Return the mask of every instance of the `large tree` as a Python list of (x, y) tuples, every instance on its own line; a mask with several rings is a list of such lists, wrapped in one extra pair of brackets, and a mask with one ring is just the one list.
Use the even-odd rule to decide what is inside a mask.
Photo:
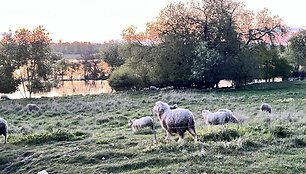
[[(135, 61), (136, 65), (130, 62), (125, 66), (134, 66), (136, 70), (138, 65), (147, 65), (143, 69), (147, 68), (147, 73), (140, 73), (140, 76), (147, 75), (148, 82), (161, 86), (166, 85), (183, 86), (196, 86), (211, 87), (217, 85), (221, 79), (233, 80), (236, 86), (240, 86), (245, 84), (255, 78), (259, 78), (260, 74), (261, 63), (268, 63), (263, 61), (257, 56), (253, 55), (253, 48), (262, 43), (272, 45), (277, 43), (277, 37), (287, 32), (281, 18), (272, 15), (266, 8), (255, 15), (252, 11), (245, 10), (243, 3), (232, 0), (195, 0), (190, 3), (171, 3), (161, 11), (155, 21), (148, 23), (146, 31), (137, 33), (135, 27), (130, 27), (125, 30), (123, 37), (126, 41), (149, 47), (147, 54), (135, 54), (131, 56)], [(268, 76), (273, 78), (272, 73)], [(195, 55), (193, 50), (197, 50)]]
[(7, 49), (7, 53), (15, 55), (13, 59), (16, 65), (20, 72), (20, 76), (24, 89), (25, 97), (26, 95), (26, 86), (29, 93), (29, 97), (31, 97), (32, 93), (38, 92), (45, 91), (50, 89), (51, 85), (48, 80), (51, 76), (51, 66), (53, 62), (51, 58), (51, 53), (49, 33), (41, 26), (37, 26), (33, 31), (23, 28), (18, 30), (13, 34), (11, 32), (4, 34), (3, 41), (3, 45), (6, 47), (10, 45), (14, 45)]

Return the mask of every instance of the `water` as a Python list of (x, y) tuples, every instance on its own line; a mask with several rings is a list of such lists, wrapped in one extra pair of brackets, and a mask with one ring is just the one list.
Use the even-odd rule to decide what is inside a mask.
[[(49, 97), (61, 96), (74, 95), (81, 95), (94, 94), (107, 93), (111, 93), (113, 89), (109, 86), (108, 81), (104, 80), (98, 80), (94, 81), (88, 81), (88, 84), (83, 81), (63, 81), (61, 86), (57, 88), (52, 88), (50, 92), (32, 94), (32, 98)], [(11, 99), (17, 99), (24, 98), (24, 94), (23, 90), (22, 85), (19, 85), (19, 90), (15, 92), (10, 94), (5, 94)], [(29, 97), (29, 93), (27, 91), (26, 96)]]
[[(90, 82), (86, 83), (83, 81), (65, 81), (61, 82), (63, 83), (60, 87), (51, 89), (51, 91), (46, 93), (42, 93), (32, 94), (32, 98), (49, 97), (61, 96), (74, 95), (81, 95), (94, 94), (107, 93), (111, 93), (112, 89), (106, 80), (97, 80), (95, 81), (88, 81)], [(6, 94), (9, 98), (13, 99), (17, 99), (24, 98), (23, 89), (21, 84), (19, 87), (19, 91), (17, 91), (11, 94)], [(232, 85), (232, 81), (228, 80), (222, 80), (218, 83), (220, 88), (225, 87), (231, 87)], [(262, 83), (265, 81), (263, 80), (258, 80), (254, 82), (257, 83)], [(277, 77), (276, 82), (280, 82), (282, 78), (278, 78)], [(27, 97), (29, 97), (29, 93), (27, 91)]]

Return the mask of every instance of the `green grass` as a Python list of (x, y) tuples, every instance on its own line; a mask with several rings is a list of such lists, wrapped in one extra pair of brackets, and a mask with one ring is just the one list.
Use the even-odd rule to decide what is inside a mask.
[[(8, 144), (2, 144), (4, 138), (0, 136), (0, 173), (36, 173), (44, 169), (51, 174), (60, 174), (80, 173), (84, 174), (107, 173), (225, 173), (305, 173), (306, 169), (306, 81), (279, 83), (255, 84), (239, 90), (225, 89), (209, 91), (205, 90), (140, 91), (136, 92), (120, 92), (109, 94), (57, 97), (52, 98), (28, 99), (1, 101), (0, 110), (0, 116), (6, 119), (9, 124), (9, 133)], [(187, 132), (184, 144), (177, 144), (178, 136), (173, 137), (173, 141), (164, 141), (165, 131), (161, 129), (158, 120), (154, 118), (156, 122), (158, 143), (153, 143), (154, 136), (148, 129), (134, 133), (127, 125), (128, 120), (136, 117), (151, 116), (154, 103), (159, 100), (190, 109), (194, 114), (196, 121), (196, 130), (198, 134), (198, 142), (194, 143), (192, 138)], [(227, 108), (233, 110), (236, 115), (243, 123), (239, 125), (229, 124), (225, 129), (220, 126), (205, 126), (200, 111), (207, 109), (214, 111), (221, 108)], [(27, 112), (24, 108), (26, 103), (35, 103), (41, 107), (40, 111), (32, 113)], [(273, 108), (272, 114), (263, 113), (259, 109), (261, 102), (269, 102)]]

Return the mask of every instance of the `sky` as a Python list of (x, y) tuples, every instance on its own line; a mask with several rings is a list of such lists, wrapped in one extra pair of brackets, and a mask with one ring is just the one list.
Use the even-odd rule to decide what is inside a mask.
[[(131, 25), (136, 26), (139, 31), (143, 31), (147, 22), (155, 20), (161, 10), (168, 4), (173, 1), (177, 2), (181, 0), (5, 0), (0, 3), (0, 14), (1, 18), (0, 27), (0, 33), (7, 32), (10, 30), (14, 31), (18, 29), (25, 28), (32, 30), (39, 25), (43, 25), (46, 30), (50, 33), (50, 37), (54, 43), (60, 40), (64, 42), (74, 42), (72, 41), (102, 43), (109, 40), (115, 39), (121, 39), (121, 35), (123, 30)], [(255, 12), (265, 7), (269, 9), (273, 15), (279, 15), (289, 27), (299, 27), (306, 26), (306, 13), (304, 0), (240, 0), (246, 4), (246, 8)], [(189, 0), (182, 0), (184, 3)]]

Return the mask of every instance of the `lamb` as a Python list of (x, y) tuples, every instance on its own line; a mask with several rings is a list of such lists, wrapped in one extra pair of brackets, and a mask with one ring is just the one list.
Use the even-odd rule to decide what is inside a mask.
[(7, 95), (3, 94), (0, 96), (1, 101), (2, 100), (10, 100), (10, 99)]
[(5, 139), (4, 140), (4, 144), (8, 143), (7, 142), (8, 134), (8, 125), (6, 120), (2, 118), (0, 118), (0, 135), (4, 135)]
[(238, 118), (234, 115), (232, 111), (228, 109), (220, 109), (216, 112), (225, 112), (229, 113), (226, 118), (225, 121), (225, 123), (230, 123), (228, 122), (235, 123), (239, 123), (239, 122)]
[(146, 127), (150, 127), (153, 132), (154, 130), (154, 123), (153, 118), (149, 116), (144, 116), (146, 117), (141, 117), (143, 118), (129, 120), (129, 126), (131, 126), (133, 131), (135, 132), (136, 131), (142, 128)]
[(272, 112), (272, 108), (271, 105), (270, 105), (267, 103), (262, 103), (260, 107), (261, 111), (265, 111), (271, 113)]
[(144, 116), (146, 117), (141, 117), (143, 118), (129, 120), (129, 124), (127, 125), (131, 126), (133, 131), (135, 132), (140, 129), (142, 128), (149, 127), (150, 127), (152, 132), (154, 133), (154, 138), (156, 142), (156, 134), (155, 129), (154, 122), (153, 118), (149, 116)]
[(197, 140), (197, 136), (195, 128), (195, 122), (194, 117), (191, 111), (190, 110), (181, 108), (171, 109), (169, 105), (168, 104), (161, 101), (158, 101), (153, 108), (153, 112), (158, 118), (160, 122), (163, 129), (166, 130), (167, 136), (166, 135), (166, 140), (168, 140), (172, 135), (176, 133), (180, 136), (178, 142), (182, 142), (183, 141), (185, 132), (187, 131), (193, 136), (195, 143)]
[(30, 112), (34, 111), (38, 111), (40, 108), (35, 104), (27, 104), (26, 107), (26, 109)]

